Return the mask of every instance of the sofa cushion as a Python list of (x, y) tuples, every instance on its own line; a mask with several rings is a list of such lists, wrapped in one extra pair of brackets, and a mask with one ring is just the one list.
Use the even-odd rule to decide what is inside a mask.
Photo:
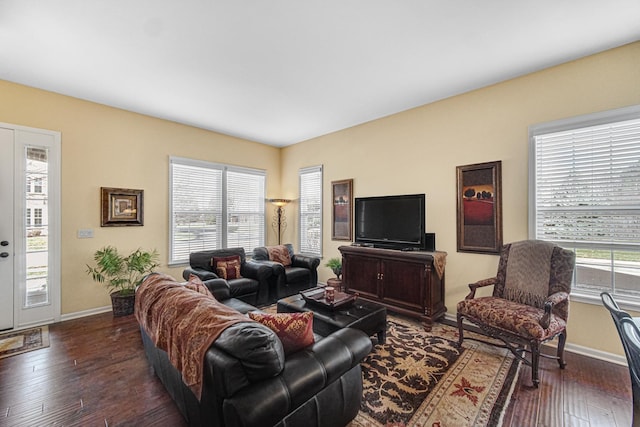
[(263, 324), (275, 332), (282, 343), (285, 354), (290, 354), (298, 351), (314, 343), (313, 326), (313, 312), (289, 313), (277, 313), (273, 314), (258, 312), (248, 312), (250, 318)]
[(225, 257), (213, 257), (211, 263), (215, 271), (218, 276), (227, 280), (240, 278), (242, 277), (240, 273), (241, 265), (241, 261), (240, 256), (236, 255)]
[(269, 254), (269, 258), (271, 261), (278, 262), (282, 264), (286, 267), (291, 265), (292, 261), (291, 260), (291, 256), (288, 249), (285, 245), (280, 245), (276, 246), (271, 246), (267, 247), (267, 249)]
[(549, 327), (545, 329), (540, 324), (540, 320), (544, 314), (545, 310), (496, 297), (480, 297), (472, 299), (460, 301), (457, 306), (457, 312), (485, 324), (489, 324), (506, 331), (514, 331), (519, 335), (528, 339), (545, 340), (559, 333), (566, 328), (566, 322), (560, 317), (552, 313)]
[(246, 377), (249, 382), (259, 381), (276, 376), (284, 369), (285, 361), (285, 355), (282, 343), (271, 329), (257, 322), (253, 322), (247, 317), (247, 322), (235, 324), (224, 330), (212, 345), (237, 359), (240, 364), (236, 369), (229, 367), (225, 373), (228, 378), (236, 378), (238, 384), (243, 382), (240, 378)]

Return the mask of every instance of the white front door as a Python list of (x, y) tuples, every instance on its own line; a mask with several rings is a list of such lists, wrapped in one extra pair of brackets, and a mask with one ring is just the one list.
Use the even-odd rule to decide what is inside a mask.
[(60, 134), (56, 132), (27, 128), (0, 123), (0, 243), (0, 329), (15, 329), (58, 321), (60, 316)]

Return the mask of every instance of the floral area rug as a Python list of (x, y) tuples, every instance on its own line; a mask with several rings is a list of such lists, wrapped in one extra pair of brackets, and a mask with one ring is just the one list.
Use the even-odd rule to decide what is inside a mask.
[(38, 349), (48, 347), (49, 345), (48, 327), (46, 326), (34, 328), (11, 332), (0, 335), (0, 359)]
[(431, 332), (427, 332), (416, 322), (389, 314), (386, 345), (376, 345), (370, 354), (362, 363), (364, 386), (363, 401), (358, 416), (350, 423), (349, 427), (376, 427), (380, 426), (407, 427), (433, 427), (499, 426), (516, 381), (519, 364), (507, 350), (470, 340), (464, 341), (462, 350), (457, 347), (458, 333), (456, 327), (435, 323)]

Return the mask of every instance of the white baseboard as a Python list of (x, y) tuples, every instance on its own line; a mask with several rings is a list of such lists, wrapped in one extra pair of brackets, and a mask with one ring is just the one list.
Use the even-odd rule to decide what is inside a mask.
[[(627, 366), (627, 361), (625, 356), (594, 349), (575, 344), (567, 343), (565, 346), (565, 351), (574, 353), (616, 364)], [(453, 314), (447, 313), (445, 315), (445, 319), (449, 322), (457, 323), (457, 318)], [(544, 345), (552, 348), (556, 348), (557, 340)]]
[(71, 320), (80, 318), (112, 311), (112, 306), (110, 305), (108, 306), (100, 307), (96, 308), (73, 313), (69, 313), (61, 315), (61, 321)]

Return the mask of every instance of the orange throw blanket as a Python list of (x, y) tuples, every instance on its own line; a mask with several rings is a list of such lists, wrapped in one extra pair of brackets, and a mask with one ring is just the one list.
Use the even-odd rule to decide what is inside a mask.
[[(173, 366), (181, 372), (183, 380), (199, 400), (201, 396), (202, 386), (204, 356), (209, 347), (227, 327), (240, 322), (253, 322), (248, 317), (218, 302), (211, 294), (205, 295), (179, 284), (170, 276), (163, 274), (152, 274), (145, 279), (136, 292), (135, 305), (135, 317), (157, 347), (167, 352), (169, 359)], [(196, 277), (197, 285), (204, 286)]]

